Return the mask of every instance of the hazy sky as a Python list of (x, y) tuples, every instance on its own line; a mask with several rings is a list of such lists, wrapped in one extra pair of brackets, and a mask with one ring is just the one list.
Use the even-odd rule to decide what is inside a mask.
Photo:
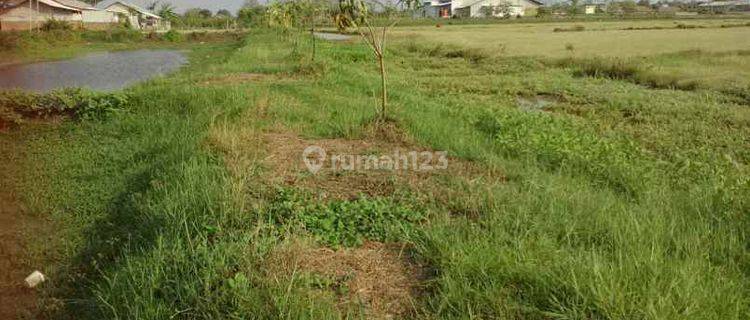
[[(220, 9), (227, 9), (234, 14), (237, 12), (244, 2), (244, 0), (163, 0), (163, 1), (172, 3), (177, 8), (179, 13), (181, 13), (185, 10), (191, 8), (204, 8), (209, 9), (215, 12)], [(154, 1), (152, 0), (122, 0), (122, 1), (145, 7), (147, 3)], [(106, 2), (108, 3), (116, 1), (114, 0), (100, 1), (99, 3)], [(262, 3), (266, 1), (259, 1)]]

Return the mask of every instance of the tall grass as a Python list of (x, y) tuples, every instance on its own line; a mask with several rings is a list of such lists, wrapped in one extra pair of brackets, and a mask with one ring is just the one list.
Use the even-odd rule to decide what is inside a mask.
[[(716, 91), (656, 90), (616, 78), (575, 77), (568, 68), (525, 58), (472, 58), (468, 55), (424, 54), (424, 49), (398, 45), (390, 53), (394, 118), (414, 141), (486, 168), (500, 168), (505, 178), (493, 179), (455, 171), (427, 190), (411, 190), (417, 195), (404, 205), (421, 214), (408, 224), (419, 232), (390, 233), (390, 224), (379, 221), (359, 234), (325, 227), (327, 217), (348, 223), (373, 210), (375, 216), (397, 219), (412, 214), (391, 205), (394, 199), (361, 200), (309, 207), (297, 218), (309, 219), (309, 230), (284, 225), (290, 215), (282, 200), (261, 196), (274, 191), (258, 183), (264, 167), (243, 168), (239, 177), (227, 169), (222, 154), (208, 143), (209, 128), (227, 127), (225, 137), (282, 126), (308, 138), (364, 139), (364, 125), (376, 114), (378, 76), (366, 47), (360, 44), (320, 43), (317, 73), (303, 73), (306, 57), (292, 54), (292, 44), (269, 32), (255, 31), (240, 47), (196, 48), (191, 66), (184, 73), (131, 88), (129, 111), (102, 122), (68, 123), (32, 144), (40, 161), (30, 164), (26, 200), (49, 212), (59, 225), (56, 269), (50, 272), (55, 285), (48, 294), (67, 300), (66, 309), (81, 318), (332, 318), (364, 316), (336, 308), (336, 299), (303, 281), (270, 277), (264, 259), (280, 242), (310, 233), (325, 243), (355, 245), (361, 237), (409, 243), (432, 272), (416, 305), (420, 318), (473, 318), (742, 319), (750, 316), (748, 235), (750, 199), (747, 111)], [(560, 97), (542, 112), (528, 112), (516, 107), (518, 96), (543, 95)], [(262, 73), (269, 76), (256, 81), (202, 86), (203, 80), (237, 73)], [(226, 144), (238, 154), (263, 152), (241, 149), (241, 140)]]

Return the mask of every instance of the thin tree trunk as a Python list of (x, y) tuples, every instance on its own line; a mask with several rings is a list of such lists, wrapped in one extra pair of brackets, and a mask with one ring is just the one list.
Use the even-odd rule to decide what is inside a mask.
[(314, 24), (313, 24), (311, 28), (312, 46), (312, 60), (314, 63), (316, 56), (316, 40)]
[(385, 64), (384, 60), (383, 53), (379, 53), (377, 56), (380, 68), (381, 80), (382, 89), (381, 114), (381, 119), (384, 120), (387, 118), (387, 88), (386, 73)]

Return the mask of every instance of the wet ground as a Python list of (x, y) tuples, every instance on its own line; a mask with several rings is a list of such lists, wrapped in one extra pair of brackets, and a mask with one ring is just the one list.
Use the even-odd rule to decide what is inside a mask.
[(351, 39), (353, 37), (350, 35), (340, 34), (334, 33), (330, 33), (316, 32), (315, 35), (320, 38), (323, 39), (333, 41), (343, 41)]
[(95, 53), (73, 59), (61, 61), (44, 62), (0, 67), (0, 89), (10, 89), (15, 88), (38, 92), (47, 92), (57, 89), (68, 87), (83, 87), (100, 91), (111, 91), (121, 89), (138, 82), (175, 71), (187, 62), (187, 58), (181, 51), (173, 50), (137, 50), (133, 51), (124, 51)]

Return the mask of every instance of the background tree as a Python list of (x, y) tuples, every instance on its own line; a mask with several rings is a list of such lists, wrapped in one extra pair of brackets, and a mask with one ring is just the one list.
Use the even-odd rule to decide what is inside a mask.
[(221, 9), (219, 10), (218, 10), (215, 16), (227, 17), (231, 18), (233, 16), (231, 12), (229, 10), (225, 9)]
[(159, 5), (159, 6), (155, 13), (163, 18), (173, 21), (180, 17), (179, 16), (175, 11), (176, 10), (175, 6), (168, 2), (164, 2)]
[(569, 5), (568, 11), (570, 15), (576, 15), (579, 13), (580, 1), (578, 0), (571, 0), (570, 3), (570, 7)]
[[(422, 4), (416, 0), (400, 0), (384, 2), (366, 2), (363, 0), (339, 0), (339, 9), (342, 15), (346, 16), (349, 22), (357, 31), (372, 51), (375, 57), (379, 67), (379, 73), (381, 77), (381, 105), (379, 115), (379, 120), (387, 120), (388, 103), (387, 74), (385, 61), (388, 30), (397, 24), (403, 12), (398, 10), (411, 11), (419, 7)], [(375, 15), (374, 10), (378, 11), (381, 13)], [(376, 22), (375, 16), (379, 18)]]
[(265, 20), (266, 14), (266, 8), (264, 5), (260, 4), (258, 0), (245, 0), (244, 4), (237, 14), (238, 19), (244, 27), (258, 26), (263, 25), (267, 22)]
[(206, 18), (211, 18), (213, 15), (212, 11), (208, 9), (200, 9), (198, 13), (199, 13), (201, 17)]

